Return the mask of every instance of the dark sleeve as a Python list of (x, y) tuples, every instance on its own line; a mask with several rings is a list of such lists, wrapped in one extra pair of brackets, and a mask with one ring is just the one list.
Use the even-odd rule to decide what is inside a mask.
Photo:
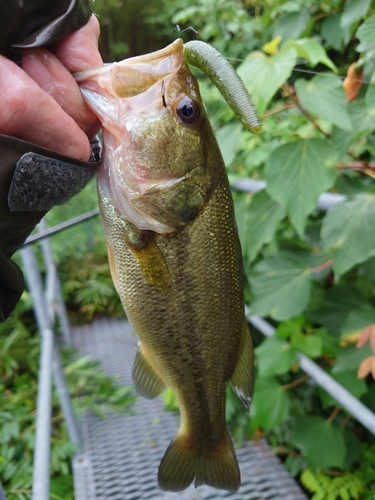
[(18, 248), (22, 246), (27, 237), (49, 209), (65, 202), (80, 191), (95, 174), (100, 160), (100, 144), (97, 138), (91, 141), (92, 157), (90, 162), (81, 162), (28, 142), (5, 136), (0, 134), (0, 288), (0, 322), (5, 320), (13, 310), (21, 296), (24, 288), (24, 282), (21, 270), (10, 258)]
[[(24, 282), (21, 270), (10, 258), (17, 249), (21, 247), (35, 226), (52, 206), (63, 203), (76, 194), (88, 181), (94, 175), (100, 159), (100, 154), (96, 141), (92, 151), (91, 161), (87, 163), (72, 159), (30, 143), (6, 136), (0, 134), (0, 321), (4, 321), (14, 309), (24, 289)], [(94, 0), (0, 0), (0, 54), (20, 63), (21, 57), (16, 48), (28, 48), (47, 45), (55, 42), (86, 24), (90, 18), (93, 10)]]
[(85, 25), (88, 21), (93, 11), (94, 5), (94, 0), (0, 0), (0, 53), (18, 62), (21, 58), (17, 48), (28, 48), (48, 45), (55, 42)]

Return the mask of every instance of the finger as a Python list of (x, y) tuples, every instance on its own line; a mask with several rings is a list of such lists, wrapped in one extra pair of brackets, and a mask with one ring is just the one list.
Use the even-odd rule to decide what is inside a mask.
[(100, 33), (100, 28), (98, 20), (95, 15), (92, 15), (88, 23), (79, 30), (69, 35), (54, 45), (52, 50), (57, 57), (70, 72), (73, 72), (100, 67), (104, 64), (98, 50), (98, 41)]
[(96, 116), (85, 104), (79, 88), (75, 80), (69, 71), (57, 58), (54, 54), (43, 48), (29, 49), (23, 53), (23, 58), (22, 69), (46, 92), (50, 95), (90, 138), (99, 130), (100, 124)]
[(65, 113), (56, 101), (49, 95), (20, 68), (16, 64), (0, 55), (0, 90), (2, 110), (0, 114), (0, 133), (26, 140), (55, 151), (82, 160), (88, 160), (90, 156), (90, 145), (86, 135), (69, 115)]

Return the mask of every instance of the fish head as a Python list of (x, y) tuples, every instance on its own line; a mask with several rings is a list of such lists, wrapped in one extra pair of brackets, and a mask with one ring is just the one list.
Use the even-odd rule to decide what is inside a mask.
[(204, 109), (197, 82), (184, 60), (182, 39), (178, 39), (166, 48), (156, 52), (107, 65), (100, 69), (81, 73), (78, 78), (84, 98), (102, 122), (104, 143), (104, 161), (99, 173), (99, 182), (101, 189), (110, 199), (121, 215), (139, 228), (164, 233), (175, 231), (191, 221), (207, 201), (211, 187), (211, 177), (209, 155), (210, 144), (213, 134)]

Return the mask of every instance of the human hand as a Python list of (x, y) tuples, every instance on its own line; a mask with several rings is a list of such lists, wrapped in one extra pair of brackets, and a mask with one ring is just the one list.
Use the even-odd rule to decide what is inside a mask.
[(22, 68), (0, 55), (0, 90), (2, 109), (0, 116), (0, 133), (28, 141), (80, 160), (87, 161), (90, 156), (90, 146), (89, 139), (101, 128), (98, 119), (85, 105), (78, 86), (70, 72), (99, 67), (103, 64), (97, 45), (99, 34), (99, 23), (94, 15), (89, 22), (82, 28), (58, 42), (49, 50), (42, 48), (28, 49), (23, 52)]

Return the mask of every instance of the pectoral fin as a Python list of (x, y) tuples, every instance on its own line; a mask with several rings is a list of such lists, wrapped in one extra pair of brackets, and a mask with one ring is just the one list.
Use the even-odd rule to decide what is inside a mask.
[(155, 370), (151, 363), (151, 361), (142, 347), (142, 343), (139, 343), (137, 353), (134, 361), (132, 373), (134, 386), (138, 394), (149, 399), (154, 399), (166, 388), (165, 384)]
[(253, 345), (245, 316), (242, 328), (238, 359), (232, 376), (230, 380), (232, 388), (240, 399), (247, 410), (249, 410), (253, 393), (254, 379), (254, 368)]
[(143, 231), (142, 236), (137, 240), (128, 239), (128, 245), (138, 262), (143, 275), (146, 281), (150, 284), (165, 291), (171, 288), (171, 281), (169, 271), (164, 257), (161, 251), (157, 245), (150, 231)]

